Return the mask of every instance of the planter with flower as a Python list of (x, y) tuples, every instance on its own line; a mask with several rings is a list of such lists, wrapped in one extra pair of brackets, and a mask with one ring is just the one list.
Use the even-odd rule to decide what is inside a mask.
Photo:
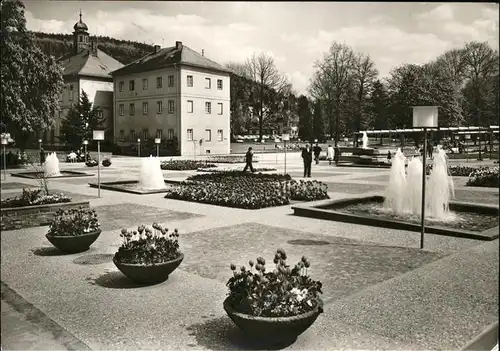
[(250, 270), (243, 266), (237, 271), (235, 265), (231, 264), (233, 275), (227, 283), (229, 294), (223, 304), (226, 312), (236, 325), (251, 336), (265, 342), (280, 342), (293, 341), (302, 333), (309, 328), (323, 311), (323, 304), (320, 297), (322, 285), (321, 281), (314, 281), (307, 275), (307, 270), (310, 264), (305, 256), (292, 268), (286, 264), (287, 255), (284, 250), (278, 249), (274, 258), (275, 268), (271, 271), (267, 271), (264, 258), (259, 257), (255, 266), (253, 261), (249, 261)]
[(108, 167), (112, 164), (109, 158), (105, 158), (102, 162), (102, 166), (107, 167)]
[(152, 229), (143, 225), (138, 226), (137, 231), (130, 231), (126, 229), (122, 229), (120, 235), (123, 240), (122, 244), (114, 256), (113, 261), (117, 268), (125, 275), (136, 283), (145, 284), (157, 284), (167, 280), (169, 275), (179, 266), (184, 257), (183, 253), (179, 250), (179, 245), (178, 241), (179, 233), (177, 229), (170, 233), (168, 229), (156, 223), (152, 223)]
[(87, 167), (95, 167), (99, 164), (98, 163), (95, 159), (91, 159), (86, 162), (85, 163)]
[(88, 250), (90, 246), (99, 236), (101, 232), (98, 220), (97, 213), (93, 209), (81, 207), (66, 210), (60, 209), (55, 213), (54, 218), (50, 225), (46, 238), (57, 248), (62, 251), (68, 253), (78, 253)]

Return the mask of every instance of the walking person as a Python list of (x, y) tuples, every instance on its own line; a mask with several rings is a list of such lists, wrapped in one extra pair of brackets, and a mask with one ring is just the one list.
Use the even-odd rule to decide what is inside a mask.
[(338, 166), (340, 155), (340, 147), (339, 149), (338, 144), (335, 144), (334, 155), (334, 157), (335, 165)]
[(40, 165), (44, 165), (42, 164), (44, 163), (46, 158), (44, 149), (43, 148), (42, 146), (40, 149)]
[(322, 150), (322, 149), (317, 142), (313, 149), (315, 162), (317, 164), (319, 164), (319, 157)]
[(302, 151), (301, 158), (302, 156), (304, 167), (304, 178), (307, 177), (311, 177), (312, 156), (312, 151), (310, 148), (308, 144), (306, 144)]
[(328, 145), (327, 152), (327, 160), (329, 161), (329, 165), (331, 165), (334, 158), (334, 150), (332, 146), (330, 145)]
[(245, 157), (246, 163), (245, 168), (244, 166), (243, 172), (246, 172), (249, 167), (252, 173), (255, 172), (255, 169), (254, 169), (252, 164), (253, 160), (253, 154), (252, 147), (249, 147)]
[(428, 156), (431, 160), (433, 156), (433, 154), (434, 148), (431, 142), (429, 142), (427, 148), (428, 148), (427, 152), (428, 150)]

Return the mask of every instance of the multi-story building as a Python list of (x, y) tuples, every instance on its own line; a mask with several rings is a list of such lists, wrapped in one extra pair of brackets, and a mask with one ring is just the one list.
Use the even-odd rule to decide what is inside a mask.
[(72, 51), (58, 59), (59, 64), (63, 67), (63, 75), (65, 86), (63, 93), (59, 96), (60, 108), (58, 114), (55, 119), (55, 125), (49, 135), (45, 134), (44, 138), (52, 144), (59, 143), (57, 138), (60, 134), (61, 121), (67, 114), (73, 104), (77, 104), (82, 91), (86, 92), (90, 100), (107, 122), (107, 127), (111, 130), (113, 123), (113, 79), (110, 74), (114, 70), (121, 68), (124, 65), (97, 48), (97, 44), (90, 41), (87, 25), (82, 20), (82, 15), (80, 12), (80, 19), (74, 26)]
[(230, 71), (218, 64), (177, 41), (175, 46), (161, 49), (156, 45), (154, 52), (113, 72), (114, 84), (114, 138), (117, 145), (136, 143), (138, 139), (145, 141), (160, 137), (164, 141), (174, 142), (178, 155), (209, 154), (226, 154), (230, 152)]

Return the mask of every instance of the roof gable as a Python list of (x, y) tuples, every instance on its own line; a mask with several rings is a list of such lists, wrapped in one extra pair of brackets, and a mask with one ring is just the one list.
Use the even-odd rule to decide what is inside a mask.
[(89, 49), (84, 49), (73, 55), (68, 54), (60, 58), (58, 61), (63, 67), (63, 76), (81, 75), (104, 78), (111, 78), (111, 72), (120, 68), (124, 65), (97, 48), (97, 56), (91, 55)]

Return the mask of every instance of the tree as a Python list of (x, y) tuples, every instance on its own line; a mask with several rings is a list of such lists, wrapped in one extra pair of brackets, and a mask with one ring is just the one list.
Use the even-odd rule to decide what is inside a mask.
[(312, 137), (312, 115), (310, 105), (311, 105), (309, 99), (304, 95), (300, 95), (298, 99), (298, 117), (299, 115), (298, 133), (299, 137), (303, 140), (310, 140)]
[(34, 45), (32, 34), (27, 30), (23, 3), (18, 0), (2, 0), (0, 5), (1, 29), (1, 46), (2, 60), (0, 100), (1, 118), (7, 129), (14, 137), (20, 148), (24, 149), (35, 131), (49, 130), (53, 124), (56, 113), (59, 108), (58, 100), (64, 86), (62, 70), (53, 57), (45, 55), (39, 48)]
[(313, 123), (313, 135), (314, 139), (322, 140), (324, 137), (324, 127), (323, 120), (322, 105), (320, 100), (316, 100), (314, 104)]
[(367, 101), (368, 95), (373, 87), (374, 82), (378, 75), (378, 71), (369, 55), (359, 54), (355, 58), (354, 65), (353, 82), (353, 86), (355, 94), (354, 96), (355, 108), (354, 106), (355, 114), (353, 115), (354, 125), (354, 131), (358, 131), (362, 129), (366, 129), (370, 123), (368, 109), (366, 101)]
[(69, 110), (67, 116), (62, 120), (59, 140), (76, 149), (81, 145), (83, 140), (91, 140), (92, 136), (92, 130), (97, 129), (102, 129), (104, 126), (105, 118), (99, 116), (99, 109), (90, 102), (88, 96), (85, 91), (82, 90), (78, 103)]
[[(388, 113), (389, 97), (387, 93), (386, 89), (384, 85), (380, 80), (376, 80), (373, 84), (373, 89), (369, 98), (368, 104), (372, 122), (372, 126), (377, 130), (384, 130), (389, 128), (388, 119)], [(382, 133), (380, 137), (382, 138)]]
[(246, 73), (250, 80), (257, 83), (256, 90), (252, 96), (252, 100), (258, 103), (252, 109), (257, 113), (259, 128), (259, 141), (262, 141), (264, 120), (275, 113), (276, 101), (269, 95), (274, 91), (278, 94), (282, 94), (291, 88), (285, 77), (278, 71), (273, 58), (263, 53), (257, 56), (255, 53), (245, 62)]

